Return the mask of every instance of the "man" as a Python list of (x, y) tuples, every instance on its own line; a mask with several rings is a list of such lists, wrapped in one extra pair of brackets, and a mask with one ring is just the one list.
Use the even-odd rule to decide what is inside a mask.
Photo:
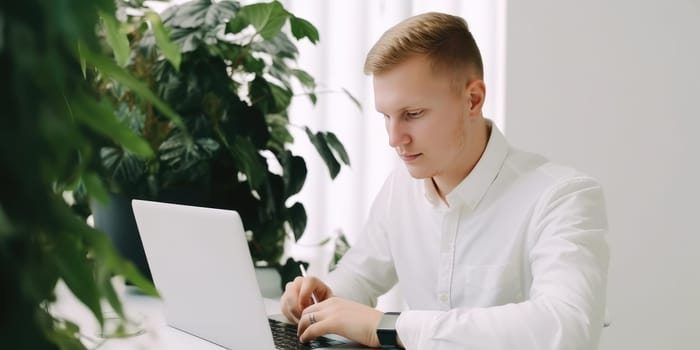
[[(395, 344), (411, 349), (596, 349), (603, 326), (608, 259), (606, 215), (601, 187), (595, 180), (572, 169), (552, 164), (542, 157), (510, 148), (499, 129), (482, 115), (485, 91), (480, 53), (463, 19), (448, 14), (429, 13), (412, 17), (388, 30), (368, 53), (364, 71), (373, 75), (376, 109), (384, 116), (389, 142), (404, 163), (390, 174), (374, 201), (364, 232), (324, 282), (313, 277), (299, 278), (288, 284), (281, 301), (283, 315), (297, 324), (301, 341), (308, 341), (325, 333), (335, 333), (372, 347)], [(398, 315), (386, 315), (372, 307), (378, 297), (397, 283), (409, 308)], [(381, 322), (389, 321), (389, 329), (377, 330)]]

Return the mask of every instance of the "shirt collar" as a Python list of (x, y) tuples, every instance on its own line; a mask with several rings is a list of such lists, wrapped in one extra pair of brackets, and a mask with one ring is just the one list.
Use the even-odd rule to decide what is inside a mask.
[[(503, 135), (500, 131), (491, 121), (487, 119), (487, 123), (490, 127), (490, 135), (485, 149), (480, 159), (470, 173), (446, 197), (447, 202), (451, 207), (468, 206), (471, 210), (475, 209), (489, 188), (491, 184), (498, 174), (506, 158), (508, 151), (508, 145)], [(423, 180), (424, 184), (424, 196), (434, 208), (448, 208), (440, 198), (431, 177)]]

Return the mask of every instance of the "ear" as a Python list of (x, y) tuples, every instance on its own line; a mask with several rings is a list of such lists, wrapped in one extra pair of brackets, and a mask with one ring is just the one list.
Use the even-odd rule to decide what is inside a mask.
[(473, 79), (466, 83), (464, 91), (467, 103), (466, 107), (470, 117), (475, 117), (482, 116), (482, 110), (485, 99), (485, 82), (481, 79)]

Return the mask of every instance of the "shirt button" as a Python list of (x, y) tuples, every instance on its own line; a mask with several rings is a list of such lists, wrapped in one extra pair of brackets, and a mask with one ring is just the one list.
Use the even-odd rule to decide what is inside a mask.
[(442, 293), (444, 294), (441, 294), (439, 298), (442, 303), (446, 303), (448, 298), (446, 294)]

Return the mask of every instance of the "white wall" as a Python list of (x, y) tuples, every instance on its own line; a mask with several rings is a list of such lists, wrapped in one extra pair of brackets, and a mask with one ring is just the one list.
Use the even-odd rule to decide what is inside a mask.
[(608, 303), (613, 325), (604, 331), (601, 349), (700, 349), (700, 231), (698, 224), (700, 189), (700, 0), (646, 1), (625, 0), (553, 1), (508, 1), (506, 73), (506, 134), (514, 145), (548, 155), (554, 160), (572, 165), (595, 176), (603, 183), (607, 195), (612, 255), (609, 278)]

